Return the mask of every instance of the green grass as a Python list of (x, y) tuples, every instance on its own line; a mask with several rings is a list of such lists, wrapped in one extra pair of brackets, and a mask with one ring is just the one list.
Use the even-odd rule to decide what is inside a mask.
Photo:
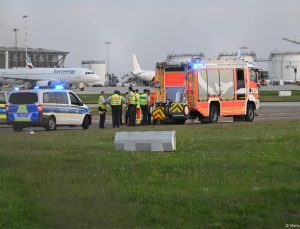
[(292, 92), (292, 96), (283, 97), (279, 97), (278, 95), (278, 91), (261, 91), (259, 92), (260, 96), (260, 101), (263, 102), (300, 102), (300, 90), (293, 90)]
[(300, 224), (300, 168), (299, 151), (300, 121), (279, 121), (277, 122), (229, 123), (206, 125), (164, 126), (150, 127), (146, 130), (158, 130), (175, 129), (177, 133), (177, 151), (172, 153), (142, 153), (116, 152), (113, 146), (114, 130), (110, 129), (105, 130), (91, 129), (86, 131), (80, 130), (70, 130), (51, 132), (40, 131), (33, 135), (23, 133), (0, 133), (0, 168), (0, 228), (284, 228), (286, 223)]
[[(98, 99), (100, 95), (100, 93), (98, 94), (78, 94), (78, 96), (79, 96), (83, 103), (88, 104), (96, 104), (98, 101)], [(108, 95), (105, 96), (108, 97)]]
[[(300, 102), (300, 90), (293, 90), (292, 92), (292, 96), (286, 97), (279, 97), (278, 95), (278, 91), (261, 91), (259, 92), (260, 96), (260, 101), (263, 102), (289, 102), (293, 101)], [(89, 104), (97, 103), (99, 95), (97, 94), (79, 94), (80, 97), (84, 103)]]

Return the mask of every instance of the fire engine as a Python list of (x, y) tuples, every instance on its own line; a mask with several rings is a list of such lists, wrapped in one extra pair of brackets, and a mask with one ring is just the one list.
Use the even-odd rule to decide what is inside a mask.
[(199, 121), (212, 123), (217, 122), (219, 116), (232, 117), (234, 121), (253, 121), (255, 116), (255, 112), (259, 107), (259, 95), (258, 91), (259, 87), (258, 83), (261, 73), (260, 69), (257, 68), (255, 64), (239, 59), (226, 60), (222, 59), (218, 59), (214, 60), (207, 60), (204, 62), (190, 62), (185, 65), (186, 89), (186, 99), (190, 117), (198, 117)]
[(156, 71), (154, 81), (154, 104), (150, 107), (154, 124), (161, 122), (167, 122), (177, 124), (184, 124), (188, 117), (187, 101), (185, 96), (186, 84), (187, 84), (185, 74), (185, 66), (187, 62), (196, 61), (200, 61), (204, 55), (201, 53), (197, 54), (169, 54), (165, 62), (160, 62), (156, 64)]

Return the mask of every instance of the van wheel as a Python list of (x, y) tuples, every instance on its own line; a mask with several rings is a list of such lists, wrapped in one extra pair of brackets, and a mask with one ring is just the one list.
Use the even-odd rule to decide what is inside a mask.
[(89, 120), (88, 116), (85, 116), (85, 117), (82, 124), (82, 128), (84, 129), (88, 129), (89, 127)]
[(46, 131), (52, 131), (56, 130), (57, 126), (56, 124), (56, 120), (52, 115), (50, 118), (49, 116), (48, 122), (45, 127)]
[(213, 104), (211, 104), (209, 114), (209, 123), (216, 123), (218, 120), (218, 109), (217, 105)]
[(21, 132), (23, 128), (21, 125), (16, 125), (18, 124), (12, 126), (12, 127), (15, 132)]
[(254, 108), (253, 104), (249, 103), (247, 106), (247, 111), (245, 116), (245, 120), (251, 122), (254, 120), (255, 112), (254, 113)]

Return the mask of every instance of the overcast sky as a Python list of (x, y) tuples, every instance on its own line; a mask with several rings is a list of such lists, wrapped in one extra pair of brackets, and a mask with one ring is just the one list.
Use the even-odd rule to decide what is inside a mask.
[(105, 41), (113, 42), (110, 48), (110, 72), (121, 73), (130, 72), (132, 68), (132, 53), (136, 54), (140, 60), (143, 69), (153, 70), (156, 62), (164, 60), (167, 54), (171, 52), (204, 52), (206, 57), (217, 56), (221, 50), (236, 51), (242, 46), (248, 47), (248, 51), (254, 50), (259, 57), (267, 57), (271, 51), (277, 49), (281, 51), (295, 51), (300, 50), (300, 46), (280, 40), (283, 36), (294, 39), (297, 35), (300, 41), (300, 0), (254, 0), (248, 1), (238, 0), (104, 0), (0, 0), (0, 46), (14, 46), (14, 34), (11, 29), (19, 28), (18, 39), (19, 46), (24, 46), (24, 21), (21, 17), (25, 14), (29, 16), (28, 21), (29, 47), (52, 49), (71, 52), (66, 61), (66, 67), (79, 67), (82, 60), (106, 60), (106, 48)]

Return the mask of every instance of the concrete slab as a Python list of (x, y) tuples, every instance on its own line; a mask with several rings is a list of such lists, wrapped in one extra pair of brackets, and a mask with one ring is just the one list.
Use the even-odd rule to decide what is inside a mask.
[(292, 91), (278, 91), (278, 96), (280, 97), (287, 96), (291, 96), (292, 95)]
[(174, 131), (126, 131), (122, 132), (116, 132), (115, 137), (115, 150), (133, 151), (137, 151), (158, 152), (170, 152), (176, 150), (176, 132)]

